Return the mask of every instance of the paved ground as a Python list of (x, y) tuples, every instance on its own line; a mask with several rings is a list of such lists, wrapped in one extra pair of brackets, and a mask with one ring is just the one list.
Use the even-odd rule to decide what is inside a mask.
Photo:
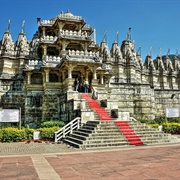
[(33, 143), (28, 144), (22, 143), (0, 143), (0, 180), (73, 180), (148, 180), (180, 180), (180, 144), (174, 144), (154, 146), (133, 146), (124, 148), (112, 149), (86, 150), (78, 150), (69, 148), (65, 145), (61, 144)]

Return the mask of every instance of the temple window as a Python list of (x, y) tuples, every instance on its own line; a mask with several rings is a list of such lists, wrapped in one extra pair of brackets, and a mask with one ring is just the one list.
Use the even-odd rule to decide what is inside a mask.
[(49, 82), (58, 82), (58, 75), (56, 74), (50, 73), (49, 76)]
[(29, 95), (31, 96), (27, 96), (26, 103), (27, 106), (34, 107), (41, 107), (42, 105), (42, 96), (36, 95)]
[(59, 50), (58, 50), (54, 47), (48, 47), (47, 50), (47, 55), (50, 56), (59, 56)]
[(43, 83), (43, 79), (42, 74), (38, 73), (33, 73), (31, 76), (31, 84), (42, 84)]

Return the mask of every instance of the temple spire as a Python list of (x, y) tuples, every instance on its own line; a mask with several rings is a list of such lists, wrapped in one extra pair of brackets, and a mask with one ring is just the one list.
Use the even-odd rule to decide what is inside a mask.
[(104, 30), (104, 34), (103, 41), (107, 42), (107, 30)]
[(160, 52), (159, 56), (162, 57), (162, 48), (160, 48)]
[(141, 57), (141, 47), (140, 45), (137, 51), (137, 55), (138, 53)]
[(21, 32), (24, 33), (24, 28), (25, 20), (23, 20), (22, 23), (22, 28)]
[(150, 46), (150, 56), (152, 59), (152, 46)]
[(119, 32), (117, 30), (115, 40), (118, 44), (119, 42), (119, 37), (118, 36)]
[(176, 56), (178, 56), (179, 52), (178, 53), (178, 49), (176, 49)]
[(167, 55), (167, 56), (170, 55), (170, 48), (168, 48)]
[(7, 31), (10, 31), (10, 18), (8, 21), (8, 26)]
[(129, 31), (127, 37), (128, 40), (131, 40), (131, 36), (132, 28), (130, 26)]

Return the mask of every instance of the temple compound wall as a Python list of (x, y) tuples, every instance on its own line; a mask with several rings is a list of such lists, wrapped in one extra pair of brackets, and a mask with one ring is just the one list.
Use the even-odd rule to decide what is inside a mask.
[[(75, 16), (68, 11), (67, 13), (62, 13), (49, 20), (42, 20), (37, 17), (37, 23), (38, 27), (31, 41), (26, 39), (23, 20), (21, 31), (16, 42), (13, 42), (10, 31), (10, 21), (0, 43), (0, 108), (13, 109), (21, 108), (21, 114), (23, 125), (33, 123), (37, 124), (43, 120), (57, 120), (70, 121), (79, 115), (84, 121), (91, 120), (95, 118), (94, 112), (86, 107), (86, 103), (81, 97), (81, 93), (84, 93), (83, 84), (86, 80), (90, 86), (88, 93), (96, 92), (99, 103), (106, 108), (109, 113), (115, 113), (118, 119), (122, 113), (128, 113), (135, 118), (139, 117), (149, 119), (153, 119), (157, 116), (164, 116), (166, 107), (179, 107), (180, 98), (178, 93), (180, 89), (180, 59), (178, 55), (168, 55), (162, 56), (161, 52), (153, 61), (151, 53), (143, 60), (136, 50), (133, 43), (130, 39), (131, 35), (129, 30), (126, 38), (118, 45), (116, 37), (110, 49), (104, 37), (101, 43), (96, 43), (96, 30), (89, 26), (81, 16)], [(79, 88), (75, 90), (75, 79), (79, 80)], [(173, 94), (178, 94), (172, 99)]]

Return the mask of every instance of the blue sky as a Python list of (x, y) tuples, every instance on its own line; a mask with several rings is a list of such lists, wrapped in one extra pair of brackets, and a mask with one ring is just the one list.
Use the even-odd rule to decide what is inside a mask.
[(150, 52), (149, 48), (152, 46), (153, 59), (160, 53), (159, 49), (161, 48), (163, 54), (167, 54), (168, 48), (170, 48), (170, 53), (175, 54), (177, 49), (180, 55), (180, 0), (0, 0), (0, 39), (1, 39), (8, 26), (8, 19), (12, 20), (10, 30), (14, 43), (17, 39), (17, 37), (21, 30), (22, 22), (25, 19), (25, 30), (28, 40), (31, 40), (37, 29), (37, 23), (36, 19), (39, 17), (43, 20), (47, 20), (57, 15), (62, 11), (65, 12), (69, 9), (72, 14), (82, 16), (89, 25), (96, 29), (97, 33), (97, 41), (99, 44), (102, 40), (104, 35), (104, 31), (107, 30), (107, 41), (110, 49), (112, 44), (115, 39), (117, 30), (119, 33), (119, 45), (124, 40), (130, 26), (132, 29), (132, 40), (134, 40), (136, 45), (136, 50), (141, 45), (141, 54), (144, 61), (146, 55)]

